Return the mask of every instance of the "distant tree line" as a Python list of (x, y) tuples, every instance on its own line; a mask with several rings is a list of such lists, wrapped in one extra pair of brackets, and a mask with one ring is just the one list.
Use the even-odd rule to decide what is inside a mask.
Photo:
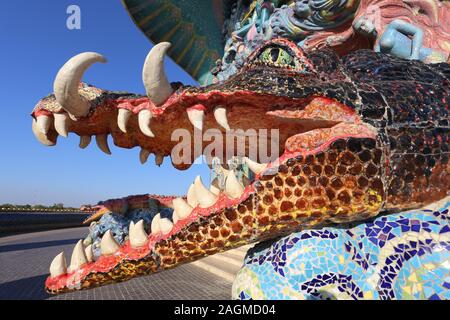
[(26, 211), (58, 211), (63, 210), (74, 211), (78, 211), (81, 209), (77, 208), (70, 207), (66, 207), (61, 203), (57, 203), (51, 206), (39, 205), (32, 205), (28, 204), (24, 205), (6, 204), (1, 204), (0, 207), (0, 211), (5, 211), (12, 210), (17, 211), (21, 210)]

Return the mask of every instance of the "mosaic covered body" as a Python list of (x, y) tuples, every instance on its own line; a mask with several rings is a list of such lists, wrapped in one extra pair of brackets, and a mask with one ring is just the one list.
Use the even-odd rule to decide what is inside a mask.
[(450, 299), (450, 245), (449, 210), (450, 202), (445, 201), (431, 209), (418, 210), (381, 216), (366, 222), (294, 233), (280, 240), (259, 244), (248, 253), (243, 267), (237, 276), (233, 286), (233, 299), (271, 299), (383, 299), (431, 299), (435, 300)]

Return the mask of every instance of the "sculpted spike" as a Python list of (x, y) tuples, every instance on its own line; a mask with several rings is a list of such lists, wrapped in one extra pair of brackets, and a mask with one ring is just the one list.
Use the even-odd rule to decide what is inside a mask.
[(213, 205), (217, 200), (217, 196), (215, 195), (205, 187), (202, 181), (200, 176), (198, 176), (195, 180), (194, 184), (196, 197), (199, 203), (201, 208), (207, 208)]
[(97, 145), (101, 151), (108, 155), (111, 155), (111, 152), (108, 143), (108, 136), (107, 134), (103, 134), (101, 135), (97, 135), (96, 137), (96, 141)]
[(88, 262), (90, 263), (94, 261), (94, 257), (92, 245), (88, 245), (85, 249), (85, 254)]
[(83, 240), (80, 240), (75, 246), (71, 257), (71, 261), (69, 269), (70, 272), (77, 270), (82, 266), (88, 262), (85, 251), (83, 245)]
[(226, 188), (225, 193), (231, 198), (236, 199), (240, 197), (244, 191), (244, 187), (242, 185), (238, 180), (236, 177), (234, 170), (230, 170), (227, 177), (226, 182)]
[(164, 235), (169, 234), (173, 228), (173, 224), (170, 220), (166, 218), (163, 218), (159, 220), (159, 223), (161, 231)]
[(251, 160), (248, 158), (246, 157), (244, 158), (247, 164), (250, 169), (251, 170), (257, 175), (261, 173), (267, 168), (267, 164), (261, 164)]
[(83, 149), (87, 148), (90, 144), (92, 139), (91, 136), (81, 136), (80, 139), (79, 147), (82, 149)]
[(67, 273), (67, 266), (66, 259), (64, 253), (65, 252), (62, 252), (56, 256), (53, 260), (50, 266), (50, 275), (53, 279), (54, 278)]
[(130, 243), (133, 248), (136, 248), (141, 247), (146, 244), (148, 239), (145, 230), (144, 226), (144, 222), (145, 221), (141, 220), (135, 224), (131, 222), (129, 230), (129, 237)]
[(161, 228), (160, 225), (161, 215), (159, 213), (152, 219), (151, 226), (151, 232), (154, 236), (155, 235), (161, 232)]
[(38, 116), (37, 119), (37, 128), (40, 130), (38, 131), (44, 135), (47, 135), (49, 129), (51, 124), (50, 119), (48, 116), (42, 115), (44, 116)]
[(219, 196), (219, 195), (221, 191), (220, 189), (213, 185), (210, 186), (210, 191), (217, 196)]
[(172, 94), (173, 90), (167, 78), (164, 68), (164, 57), (171, 46), (171, 44), (167, 42), (163, 42), (156, 45), (152, 48), (145, 61), (143, 69), (143, 80), (146, 90), (148, 96), (155, 105), (159, 105), (165, 102)]
[(152, 118), (152, 114), (150, 110), (146, 110), (139, 111), (138, 119), (139, 127), (143, 134), (147, 136), (147, 137), (154, 138), (155, 136), (151, 129), (150, 128), (150, 123)]
[(158, 154), (155, 155), (155, 164), (159, 167), (163, 164), (164, 160), (164, 155), (158, 153)]
[(56, 138), (54, 141), (50, 140), (47, 134), (43, 134), (39, 129), (37, 124), (37, 120), (33, 118), (32, 123), (32, 131), (38, 141), (42, 144), (46, 146), (52, 146), (56, 145)]
[(91, 52), (85, 52), (87, 53), (82, 53), (72, 58), (59, 70), (54, 83), (54, 92), (57, 102), (68, 112), (77, 117), (83, 117), (87, 115), (90, 109), (89, 102), (79, 94), (78, 89), (84, 73), (92, 64), (97, 62), (106, 63), (106, 59), (100, 54)]
[(127, 133), (127, 124), (132, 114), (132, 113), (130, 110), (126, 109), (119, 109), (118, 114), (118, 126), (120, 130), (124, 133)]
[(214, 113), (215, 118), (219, 125), (221, 125), (226, 131), (230, 131), (231, 129), (229, 125), (226, 113), (226, 108), (222, 106), (220, 106), (215, 108)]
[(187, 197), (187, 201), (189, 205), (193, 208), (197, 207), (198, 205), (198, 201), (195, 194), (195, 188), (194, 184), (191, 184), (188, 190)]
[(55, 119), (54, 123), (55, 129), (58, 133), (60, 135), (66, 138), (68, 137), (68, 116), (65, 114), (54, 114), (54, 119)]
[(149, 151), (145, 149), (141, 149), (140, 154), (140, 161), (143, 166), (146, 162), (147, 162), (150, 155), (151, 154), (150, 151)]
[(102, 255), (111, 255), (115, 253), (119, 250), (120, 246), (113, 236), (110, 230), (108, 230), (103, 236), (101, 242), (101, 251)]
[(204, 120), (205, 112), (202, 110), (195, 109), (191, 109), (187, 111), (187, 112), (189, 120), (195, 128), (199, 130), (203, 130)]
[(174, 208), (174, 215), (176, 212), (177, 217), (181, 220), (186, 218), (189, 217), (193, 210), (193, 209), (184, 199), (180, 198), (175, 198), (172, 203)]

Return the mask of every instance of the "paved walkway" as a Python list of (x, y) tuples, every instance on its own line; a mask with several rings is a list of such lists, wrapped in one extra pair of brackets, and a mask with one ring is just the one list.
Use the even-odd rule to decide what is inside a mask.
[(230, 299), (232, 282), (235, 274), (242, 264), (243, 258), (248, 247), (241, 248), (218, 255), (212, 256), (190, 264), (180, 266), (175, 269), (144, 277), (136, 278), (126, 282), (93, 289), (55, 296), (48, 295), (44, 290), (44, 283), (48, 273), (48, 269), (51, 259), (64, 249), (68, 260), (76, 242), (87, 234), (87, 228), (77, 228), (34, 233), (0, 238), (0, 299), (28, 299), (97, 300), (108, 299), (117, 300), (130, 299), (181, 300), (198, 299), (202, 300), (213, 299)]

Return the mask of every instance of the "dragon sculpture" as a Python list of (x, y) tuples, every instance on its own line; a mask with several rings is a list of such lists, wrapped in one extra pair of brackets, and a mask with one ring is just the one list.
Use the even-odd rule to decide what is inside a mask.
[[(421, 24), (448, 16), (449, 3), (437, 1), (310, 1), (211, 1), (225, 12), (224, 31), (225, 48), (223, 61), (214, 61), (203, 75), (196, 74), (200, 82), (214, 76), (209, 86), (193, 87), (169, 82), (164, 70), (164, 58), (167, 53), (176, 55), (169, 42), (161, 42), (152, 48), (143, 66), (143, 80), (147, 95), (107, 91), (81, 82), (83, 74), (93, 63), (107, 61), (98, 53), (82, 53), (69, 60), (55, 77), (54, 93), (40, 100), (32, 112), (32, 130), (43, 145), (54, 146), (59, 135), (66, 137), (70, 131), (80, 136), (80, 148), (86, 148), (94, 135), (99, 149), (110, 155), (108, 136), (121, 148), (141, 147), (140, 161), (145, 164), (150, 154), (155, 154), (157, 166), (171, 155), (174, 168), (186, 170), (209, 145), (204, 141), (201, 149), (181, 154), (182, 161), (175, 160), (173, 151), (178, 145), (172, 136), (173, 128), (183, 129), (193, 137), (213, 129), (225, 138), (236, 129), (270, 132), (259, 141), (271, 141), (273, 129), (278, 132), (277, 143), (271, 147), (279, 155), (266, 161), (253, 157), (248, 139), (242, 153), (230, 155), (215, 153), (214, 157), (222, 160), (214, 182), (209, 189), (198, 177), (190, 186), (185, 197), (143, 195), (105, 201), (88, 222), (93, 222), (88, 241), (81, 241), (75, 246), (68, 268), (63, 252), (53, 260), (45, 287), (52, 294), (91, 288), (165, 270), (200, 258), (247, 244), (282, 239), (284, 259), (271, 261), (277, 271), (286, 259), (286, 245), (291, 249), (302, 242), (293, 239), (312, 239), (308, 246), (312, 248), (319, 233), (339, 237), (339, 230), (356, 233), (355, 228), (396, 214), (430, 205), (447, 197), (450, 183), (449, 140), (450, 66), (447, 62), (450, 46), (432, 47), (429, 37), (416, 30), (427, 30), (435, 39), (448, 36), (448, 30), (428, 23), (426, 28)], [(389, 31), (387, 40), (380, 36), (384, 31), (365, 14), (369, 5), (379, 9), (383, 28)], [(139, 10), (135, 8), (141, 1), (124, 1), (125, 5), (141, 28)], [(246, 266), (263, 261), (265, 246), (247, 257)], [(243, 282), (235, 285), (235, 298), (252, 298)], [(407, 56), (395, 46), (409, 44), (412, 52), (426, 48), (422, 53)], [(448, 247), (448, 220), (444, 221), (441, 240)], [(120, 221), (118, 229), (104, 227), (106, 219)], [(392, 16), (391, 6), (402, 8), (401, 21)], [(237, 167), (227, 163), (231, 156), (237, 156), (240, 163)], [(158, 1), (150, 1), (148, 6), (164, 6)], [(249, 273), (244, 269), (237, 279), (244, 279)], [(443, 208), (438, 215), (444, 218), (449, 211)], [(412, 25), (413, 14), (417, 15), (418, 25)], [(411, 10), (425, 3), (425, 10)], [(350, 38), (354, 45), (343, 49)], [(395, 298), (389, 293), (378, 298)], [(181, 9), (195, 4), (187, 5), (179, 1)], [(266, 250), (276, 252), (277, 245)]]

